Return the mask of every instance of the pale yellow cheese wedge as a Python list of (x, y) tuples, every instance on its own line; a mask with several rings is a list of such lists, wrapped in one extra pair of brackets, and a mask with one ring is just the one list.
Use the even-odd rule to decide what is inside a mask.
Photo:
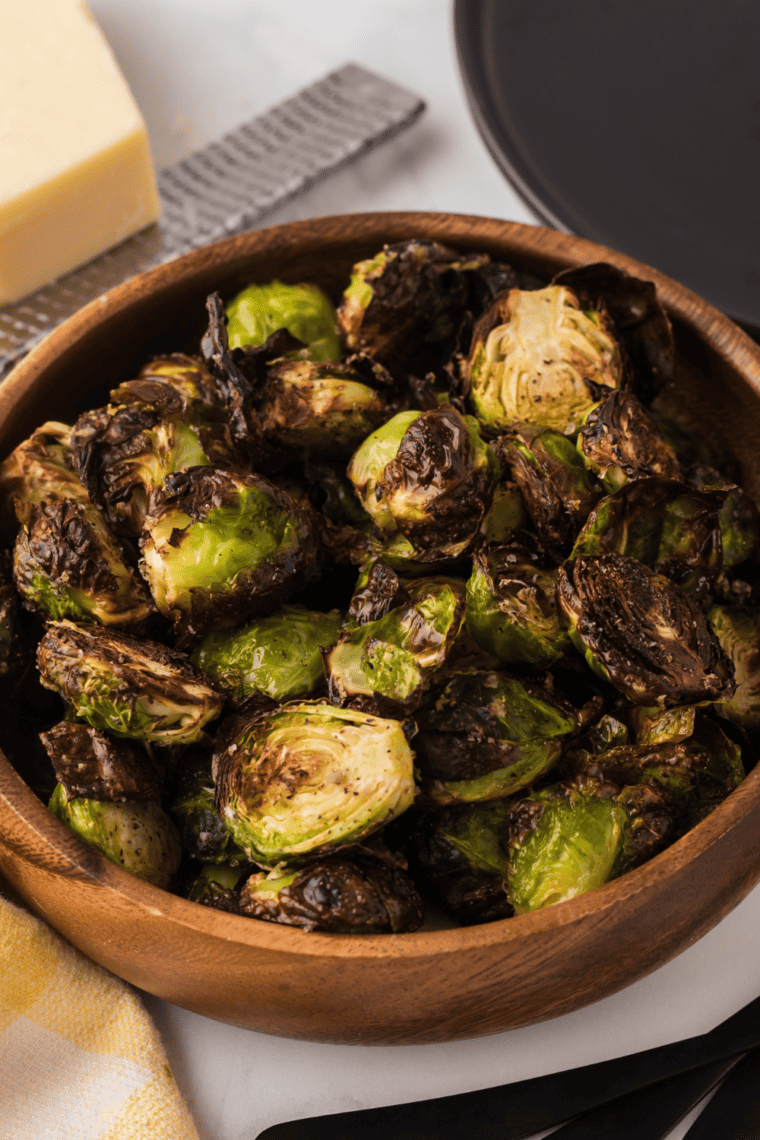
[(0, 0), (0, 305), (12, 302), (108, 249), (159, 218), (160, 207), (145, 124), (104, 37), (82, 0)]

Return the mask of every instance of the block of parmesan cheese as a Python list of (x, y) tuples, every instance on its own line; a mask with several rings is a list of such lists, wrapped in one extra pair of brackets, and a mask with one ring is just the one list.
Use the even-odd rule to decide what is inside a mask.
[(0, 304), (11, 303), (109, 248), (159, 218), (160, 208), (145, 124), (104, 37), (82, 0), (0, 0)]

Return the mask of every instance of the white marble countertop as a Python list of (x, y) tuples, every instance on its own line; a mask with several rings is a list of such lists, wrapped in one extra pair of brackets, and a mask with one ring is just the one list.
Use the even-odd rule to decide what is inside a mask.
[[(147, 119), (157, 165), (166, 166), (348, 61), (358, 62), (421, 94), (429, 107), (420, 121), (407, 132), (270, 216), (271, 223), (324, 214), (383, 209), (425, 209), (488, 215), (529, 223), (536, 220), (498, 172), (471, 120), (457, 70), (450, 0), (213, 0), (89, 0)], [(219, 1024), (150, 997), (145, 999), (164, 1039), (173, 1071), (194, 1115), (202, 1140), (254, 1140), (265, 1127), (286, 1119), (449, 1094), (533, 1076), (639, 1050), (707, 1030), (760, 993), (760, 887), (714, 930), (669, 965), (619, 994), (579, 1012), (533, 1027), (464, 1043), (386, 1048), (319, 1045), (273, 1038)], [(686, 1123), (671, 1133), (671, 1140), (681, 1140)]]

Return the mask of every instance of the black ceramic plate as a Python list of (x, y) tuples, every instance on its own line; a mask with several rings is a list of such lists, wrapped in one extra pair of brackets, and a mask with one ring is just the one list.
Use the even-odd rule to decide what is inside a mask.
[(462, 71), (476, 122), (496, 162), (543, 222), (623, 251), (677, 279), (738, 320), (760, 327), (760, 3), (756, 0), (706, 1), (680, 0), (455, 0), (456, 33)]

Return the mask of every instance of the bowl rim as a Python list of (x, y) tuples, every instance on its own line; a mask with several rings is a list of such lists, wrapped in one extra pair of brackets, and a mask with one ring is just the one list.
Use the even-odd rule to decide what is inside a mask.
[[(505, 946), (572, 925), (618, 906), (678, 872), (680, 868), (706, 852), (741, 822), (746, 811), (760, 799), (760, 765), (706, 818), (653, 859), (604, 885), (573, 899), (533, 913), (471, 926), (402, 934), (334, 934), (305, 931), (210, 909), (136, 878), (81, 841), (44, 806), (0, 751), (0, 808), (15, 817), (20, 833), (31, 832), (43, 849), (33, 857), (54, 874), (100, 886), (120, 896), (148, 917), (163, 917), (200, 935), (280, 954), (339, 959), (425, 958), (499, 944)], [(654, 282), (668, 312), (690, 326), (754, 391), (760, 404), (760, 348), (735, 324), (700, 297), (653, 268), (599, 244), (541, 227), (470, 215), (414, 211), (393, 211), (332, 215), (269, 227), (215, 242), (145, 272), (91, 302), (51, 332), (11, 372), (0, 387), (0, 422), (64, 349), (85, 339), (105, 319), (118, 319), (149, 293), (175, 289), (178, 280), (190, 284), (217, 266), (221, 272), (240, 259), (265, 262), (273, 253), (288, 253), (305, 235), (315, 244), (336, 244), (336, 226), (345, 231), (347, 240), (402, 240), (402, 236), (432, 237), (467, 249), (470, 231), (478, 246), (512, 244), (520, 257), (577, 265), (603, 260)], [(26, 856), (0, 834), (0, 871), (5, 850)], [(755, 871), (760, 878), (760, 850)]]

